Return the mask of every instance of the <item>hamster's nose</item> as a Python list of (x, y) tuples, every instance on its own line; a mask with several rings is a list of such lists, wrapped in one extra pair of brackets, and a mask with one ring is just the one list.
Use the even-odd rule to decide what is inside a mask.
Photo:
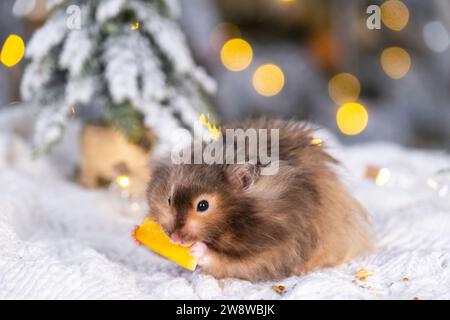
[(182, 240), (180, 236), (178, 231), (177, 230), (173, 232), (172, 233), (170, 236), (170, 240), (175, 244), (179, 244), (183, 241)]
[(184, 247), (188, 247), (192, 245), (192, 241), (187, 241), (185, 238), (185, 234), (182, 234), (178, 229), (171, 234), (170, 239), (172, 243), (180, 245)]

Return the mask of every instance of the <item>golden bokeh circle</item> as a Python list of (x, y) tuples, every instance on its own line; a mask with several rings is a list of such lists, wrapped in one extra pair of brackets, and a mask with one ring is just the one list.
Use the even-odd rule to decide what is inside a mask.
[(350, 102), (340, 106), (336, 114), (336, 119), (337, 125), (339, 129), (343, 134), (348, 135), (356, 135), (361, 133), (366, 127), (368, 123), (368, 113), (363, 105), (359, 103), (355, 102)]
[(283, 88), (285, 83), (285, 79), (284, 74), (281, 68), (276, 65), (272, 64), (264, 64), (257, 68), (253, 75), (252, 83), (256, 91), (260, 94), (264, 96), (273, 96), (278, 94)]
[(10, 34), (5, 41), (1, 48), (0, 55), (0, 60), (4, 65), (8, 67), (12, 67), (21, 61), (24, 55), (25, 51), (25, 45), (23, 39), (18, 35), (14, 34)]
[(328, 90), (330, 98), (338, 105), (341, 105), (345, 103), (355, 101), (359, 98), (361, 87), (359, 80), (353, 75), (349, 73), (339, 73), (331, 78), (328, 84)]
[(381, 6), (381, 19), (384, 25), (390, 29), (396, 31), (401, 31), (407, 24), (409, 20), (409, 10), (407, 6), (403, 2), (399, 0), (389, 0), (384, 2)]
[(249, 66), (253, 58), (253, 52), (252, 48), (248, 42), (240, 38), (233, 38), (235, 39), (228, 40), (223, 46), (221, 50), (221, 60), (224, 66), (228, 69), (235, 72), (244, 70)]
[(395, 79), (399, 79), (403, 77), (407, 74), (410, 69), (411, 65), (411, 60), (410, 56), (407, 51), (399, 47), (391, 47), (384, 50), (381, 55), (381, 64), (384, 71), (390, 78)]

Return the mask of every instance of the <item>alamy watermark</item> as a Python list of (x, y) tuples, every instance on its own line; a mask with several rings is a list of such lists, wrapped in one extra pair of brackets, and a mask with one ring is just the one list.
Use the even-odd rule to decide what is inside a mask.
[(366, 21), (366, 25), (369, 30), (380, 29), (381, 29), (381, 10), (380, 6), (376, 5), (371, 5), (367, 7), (366, 12), (369, 15)]
[(80, 6), (76, 5), (71, 5), (67, 7), (66, 12), (68, 16), (66, 21), (66, 25), (68, 29), (73, 30), (80, 30), (81, 28), (81, 10)]
[[(80, 6), (75, 4), (67, 6), (66, 11), (67, 17), (66, 24), (67, 28), (71, 30), (80, 30), (82, 25), (82, 11)], [(376, 5), (369, 5), (366, 10), (366, 13), (369, 15), (366, 20), (366, 25), (368, 29), (372, 30), (377, 29), (381, 29), (381, 10), (380, 6)], [(33, 4), (29, 10), (33, 9), (35, 4)]]
[(206, 134), (193, 136), (186, 129), (179, 129), (174, 131), (172, 139), (177, 142), (171, 151), (171, 162), (174, 164), (206, 164), (210, 165), (217, 164), (251, 164), (260, 166), (260, 175), (274, 175), (278, 173), (279, 167), (279, 129), (258, 129), (250, 128), (248, 129), (228, 129), (216, 139), (210, 139)]

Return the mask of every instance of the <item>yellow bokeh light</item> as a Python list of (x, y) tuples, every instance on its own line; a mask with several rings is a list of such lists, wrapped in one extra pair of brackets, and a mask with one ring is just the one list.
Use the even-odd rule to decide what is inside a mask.
[(411, 66), (411, 60), (410, 56), (407, 51), (399, 47), (391, 47), (384, 50), (381, 55), (381, 64), (384, 71), (387, 75), (393, 79), (399, 79), (405, 76), (408, 72)]
[(381, 6), (381, 19), (385, 26), (395, 31), (399, 31), (403, 29), (407, 24), (409, 20), (409, 12), (408, 8), (402, 1), (398, 0), (389, 0), (384, 2)]
[(228, 69), (232, 71), (241, 71), (247, 68), (250, 64), (253, 58), (253, 52), (252, 48), (248, 42), (240, 38), (236, 38), (228, 41), (224, 44), (221, 50), (221, 59), (224, 66)]
[(24, 55), (25, 49), (25, 45), (23, 39), (19, 36), (11, 33), (5, 41), (1, 49), (0, 59), (3, 64), (8, 67), (12, 67), (21, 61)]
[(272, 96), (276, 95), (283, 89), (285, 82), (284, 74), (280, 67), (273, 64), (264, 64), (257, 68), (253, 75), (252, 83), (255, 89), (258, 93), (264, 96)]
[(323, 140), (319, 138), (315, 137), (314, 136), (311, 140), (311, 144), (314, 145), (321, 146), (323, 144)]
[(210, 122), (209, 115), (207, 117), (203, 114), (201, 114), (199, 118), (199, 120), (202, 124), (204, 126), (207, 128), (210, 134), (211, 138), (214, 138), (212, 139), (216, 140), (220, 137), (221, 133), (220, 129), (216, 126), (216, 124)]
[(366, 127), (368, 123), (368, 114), (364, 106), (359, 103), (354, 102), (350, 102), (343, 105), (338, 109), (336, 116), (336, 120), (338, 127), (343, 134), (350, 135), (356, 135), (362, 132)]
[(140, 29), (140, 22), (136, 21), (137, 22), (133, 22), (131, 25), (131, 29), (133, 30), (137, 30)]
[(378, 186), (382, 186), (386, 184), (390, 181), (391, 175), (390, 170), (386, 168), (381, 168), (378, 172), (376, 177), (375, 180), (375, 184)]
[(328, 84), (328, 89), (330, 97), (337, 105), (341, 105), (348, 102), (353, 102), (357, 100), (359, 96), (361, 90), (361, 86), (359, 80), (353, 75), (349, 73), (340, 73), (331, 78)]
[(129, 186), (130, 184), (130, 179), (129, 177), (124, 175), (121, 175), (116, 178), (116, 182), (120, 187), (125, 188)]

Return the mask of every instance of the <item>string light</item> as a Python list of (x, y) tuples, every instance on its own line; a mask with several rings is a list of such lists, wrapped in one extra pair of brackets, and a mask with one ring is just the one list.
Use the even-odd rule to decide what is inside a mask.
[(446, 168), (448, 169), (443, 169), (438, 171), (431, 177), (426, 181), (427, 186), (436, 192), (440, 197), (444, 197), (448, 195), (450, 195), (450, 168)]
[(280, 93), (283, 88), (285, 83), (285, 79), (284, 74), (281, 68), (276, 65), (272, 64), (264, 64), (256, 69), (256, 71), (254, 72), (252, 80), (254, 89), (261, 95), (266, 96), (274, 96)]
[(215, 140), (217, 140), (219, 137), (221, 133), (219, 129), (216, 125), (216, 124), (210, 122), (209, 116), (209, 114), (207, 118), (204, 114), (201, 114), (199, 118), (199, 120), (203, 126), (204, 125), (207, 128), (209, 132), (211, 137)]
[(0, 60), (4, 65), (8, 67), (12, 67), (21, 61), (24, 55), (25, 51), (25, 45), (23, 39), (19, 36), (11, 33), (5, 41), (1, 49)]
[(389, 0), (384, 2), (381, 6), (381, 19), (384, 25), (390, 29), (396, 31), (401, 31), (407, 24), (409, 20), (409, 12), (408, 8), (402, 1), (398, 0)]
[(321, 146), (323, 144), (323, 140), (319, 138), (314, 137), (311, 141), (311, 144), (314, 145)]
[(130, 184), (130, 178), (128, 176), (124, 175), (119, 175), (116, 179), (116, 184), (122, 188), (127, 188)]
[(383, 168), (379, 170), (375, 179), (375, 184), (378, 186), (382, 186), (387, 184), (391, 178), (391, 174), (390, 170), (386, 168)]
[(140, 22), (136, 21), (137, 22), (133, 22), (131, 25), (131, 30), (136, 30), (140, 29)]
[(336, 119), (337, 125), (341, 132), (346, 135), (356, 135), (361, 133), (366, 127), (368, 123), (368, 114), (365, 108), (362, 104), (354, 102), (350, 102), (343, 105), (339, 108), (336, 115)]
[(386, 168), (381, 168), (369, 166), (366, 172), (366, 178), (373, 180), (375, 184), (379, 187), (386, 186), (386, 185), (397, 186), (401, 187), (403, 189), (410, 189), (415, 186), (415, 181), (411, 177), (411, 176), (404, 173), (395, 172), (395, 174), (392, 173), (390, 169)]
[(339, 73), (331, 78), (328, 84), (328, 90), (330, 98), (338, 105), (341, 105), (348, 102), (353, 102), (357, 100), (359, 96), (361, 90), (361, 86), (359, 80), (353, 75), (349, 73)]
[(77, 111), (77, 110), (76, 106), (71, 106), (69, 111), (69, 115), (70, 117), (74, 117), (76, 115)]
[[(374, 182), (378, 187), (389, 185), (399, 187), (403, 189), (410, 189), (417, 185), (419, 181), (409, 174), (398, 172), (391, 172), (391, 170), (387, 168), (380, 168), (372, 165), (368, 165), (364, 177), (374, 181)], [(432, 190), (440, 197), (445, 197), (450, 195), (450, 168), (449, 168), (439, 170), (430, 177), (424, 181), (424, 185)]]
[(369, 179), (373, 180), (377, 186), (383, 186), (387, 184), (391, 179), (391, 173), (389, 169), (385, 168), (381, 168), (373, 166), (368, 166), (366, 169), (365, 175), (364, 176)]
[(144, 194), (142, 193), (142, 189), (147, 183), (146, 178), (143, 178), (141, 173), (133, 172), (128, 166), (126, 162), (120, 161), (113, 166), (113, 179), (109, 186), (110, 192), (118, 197), (118, 204), (122, 213), (126, 215), (133, 216), (134, 218), (143, 217), (148, 211), (148, 206)]
[(252, 61), (253, 57), (253, 52), (252, 48), (248, 42), (240, 38), (236, 38), (228, 41), (224, 44), (221, 50), (221, 60), (224, 66), (228, 69), (235, 72), (244, 70), (249, 66)]
[(399, 47), (391, 47), (384, 50), (381, 55), (381, 64), (384, 71), (387, 75), (393, 79), (400, 79), (404, 77), (408, 72), (411, 66), (411, 60), (410, 56), (407, 51)]

